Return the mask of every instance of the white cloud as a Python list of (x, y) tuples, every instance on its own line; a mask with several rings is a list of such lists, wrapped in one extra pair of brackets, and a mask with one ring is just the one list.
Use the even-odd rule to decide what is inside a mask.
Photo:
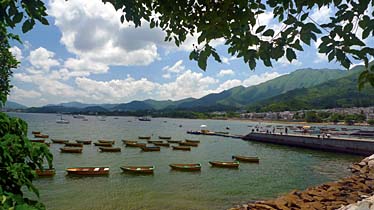
[(265, 73), (258, 75), (253, 75), (243, 81), (242, 84), (243, 86), (247, 87), (259, 84), (283, 75), (277, 72), (265, 72)]
[(22, 101), (26, 99), (35, 99), (41, 97), (41, 93), (33, 90), (27, 90), (21, 89), (16, 86), (14, 86), (11, 90), (11, 92), (9, 96), (9, 99), (15, 101)]
[(225, 90), (232, 89), (230, 88), (236, 87), (242, 85), (243, 85), (242, 81), (237, 79), (232, 79), (234, 80), (228, 80), (221, 84), (219, 86), (214, 92), (221, 92)]
[(57, 61), (59, 60), (54, 59), (54, 53), (42, 47), (40, 47), (30, 52), (28, 59), (33, 68), (31, 68), (30, 72), (48, 72), (50, 69), (52, 67), (60, 65), (61, 64)]
[(236, 74), (235, 73), (232, 69), (224, 69), (220, 70), (220, 71), (217, 75), (218, 77), (222, 77), (232, 75)]
[(23, 58), (21, 49), (16, 46), (14, 46), (9, 49), (9, 50), (15, 58), (19, 61), (23, 60), (21, 59)]
[(168, 66), (163, 67), (163, 71), (165, 71), (175, 73), (179, 73), (183, 71), (185, 71), (185, 66), (183, 64), (183, 60), (178, 60), (174, 65), (170, 67)]
[(324, 6), (319, 9), (317, 7), (313, 9), (311, 14), (310, 16), (312, 19), (320, 24), (322, 24), (330, 21), (330, 17), (332, 16), (332, 7)]
[(233, 56), (228, 58), (229, 57), (221, 56), (221, 59), (222, 63), (226, 64), (230, 64), (230, 61), (236, 60), (240, 59), (238, 58)]
[(144, 23), (143, 27), (137, 28), (128, 23), (122, 24), (120, 22), (121, 13), (116, 11), (112, 5), (108, 3), (105, 4), (99, 0), (82, 1), (78, 0), (50, 0), (48, 13), (55, 18), (55, 25), (61, 30), (62, 34), (61, 43), (65, 45), (68, 51), (76, 55), (82, 62), (86, 63), (93, 61), (107, 65), (121, 65), (125, 66), (132, 65), (148, 65), (158, 58), (157, 48), (156, 43), (162, 43), (164, 34), (160, 29), (150, 30), (148, 24)]

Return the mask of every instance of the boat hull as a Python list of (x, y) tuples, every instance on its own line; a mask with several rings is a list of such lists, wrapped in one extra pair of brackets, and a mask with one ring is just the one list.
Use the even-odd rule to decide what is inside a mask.
[(142, 151), (147, 152), (160, 151), (160, 147), (141, 147)]
[(170, 164), (171, 169), (181, 171), (201, 171), (201, 164)]
[(241, 162), (248, 162), (255, 163), (259, 163), (259, 158), (257, 157), (253, 157), (237, 156), (233, 156), (233, 160), (234, 159)]
[(82, 167), (80, 168), (67, 168), (66, 170), (68, 174), (69, 175), (86, 176), (105, 176), (109, 175), (109, 167)]
[(214, 167), (229, 168), (238, 168), (239, 166), (239, 162), (229, 162), (213, 161), (209, 161), (210, 164)]
[(108, 143), (103, 143), (95, 142), (94, 144), (95, 146), (106, 147), (112, 147), (112, 144)]
[(191, 151), (191, 147), (187, 146), (172, 146), (173, 150), (180, 150), (187, 151)]
[(36, 169), (35, 171), (38, 177), (53, 177), (55, 174), (55, 169), (46, 169), (40, 170), (42, 169)]
[(64, 148), (60, 148), (61, 153), (82, 153), (82, 148), (70, 148), (62, 147)]
[(179, 145), (182, 146), (190, 146), (197, 147), (198, 145), (198, 143), (186, 142), (180, 142)]
[(100, 147), (98, 148), (102, 151), (100, 152), (121, 152), (121, 148), (117, 147)]
[(123, 171), (124, 172), (138, 174), (153, 174), (154, 172), (154, 166), (122, 166), (124, 167), (120, 167)]
[(92, 141), (88, 140), (76, 140), (77, 143), (80, 143), (85, 145), (89, 145), (93, 142)]

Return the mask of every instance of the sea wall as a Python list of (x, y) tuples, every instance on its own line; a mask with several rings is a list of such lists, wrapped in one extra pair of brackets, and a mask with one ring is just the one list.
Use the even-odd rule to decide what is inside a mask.
[(374, 209), (374, 201), (373, 197), (374, 191), (374, 155), (373, 155), (362, 160), (361, 162), (353, 164), (350, 168), (352, 175), (334, 182), (330, 182), (314, 187), (308, 188), (303, 191), (293, 191), (287, 194), (271, 200), (254, 202), (229, 209), (231, 210), (281, 210), (292, 209), (296, 210), (301, 209), (315, 210), (324, 209), (328, 210), (332, 209), (349, 210), (369, 210)]
[(254, 132), (247, 135), (242, 138), (243, 140), (252, 141), (264, 142), (284, 145), (300, 147), (322, 150), (362, 155), (369, 155), (374, 153), (374, 140), (353, 139), (347, 138), (319, 138), (315, 136), (297, 135), (286, 135), (274, 134), (260, 133)]

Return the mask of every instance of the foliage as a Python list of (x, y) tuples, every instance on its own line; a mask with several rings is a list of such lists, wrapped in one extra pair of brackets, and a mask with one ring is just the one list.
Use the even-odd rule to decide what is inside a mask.
[(307, 88), (301, 88), (289, 91), (283, 94), (269, 98), (248, 106), (248, 111), (252, 111), (263, 112), (272, 111), (272, 107), (279, 105), (278, 107), (284, 107), (279, 111), (292, 111), (301, 110), (322, 109), (326, 109), (342, 107), (361, 107), (372, 106), (374, 103), (374, 94), (373, 87), (366, 87), (359, 91), (357, 89), (357, 77), (363, 70), (358, 66), (357, 69), (353, 70), (346, 76), (335, 80), (331, 80), (322, 84)]
[(1, 206), (0, 207), (12, 206), (16, 207), (20, 205), (34, 207), (40, 209), (43, 205), (37, 202), (28, 200), (29, 199), (23, 197), (22, 187), (26, 187), (30, 191), (34, 193), (38, 196), (38, 191), (31, 182), (36, 177), (34, 170), (38, 168), (42, 170), (44, 161), (45, 159), (50, 167), (52, 167), (52, 155), (49, 151), (48, 147), (44, 144), (31, 142), (26, 136), (27, 134), (27, 126), (26, 122), (18, 118), (13, 118), (9, 117), (4, 113), (0, 113), (0, 192), (0, 196), (5, 196)]
[(321, 117), (316, 113), (318, 112), (312, 111), (308, 111), (307, 113), (306, 111), (305, 118), (306, 122), (322, 122), (322, 121)]
[(338, 123), (339, 121), (344, 120), (344, 115), (336, 113), (332, 113), (330, 116), (329, 121), (334, 123)]
[(366, 122), (370, 125), (374, 125), (374, 119), (371, 119)]
[[(34, 171), (37, 168), (41, 168), (45, 159), (51, 168), (52, 164), (52, 156), (45, 144), (33, 143), (27, 139), (27, 123), (20, 119), (8, 117), (5, 113), (0, 113), (0, 196), (1, 200), (0, 209), (45, 209), (44, 205), (36, 201), (29, 200), (23, 196), (22, 187), (26, 187), (30, 191), (39, 196), (38, 191), (34, 186), (32, 182), (36, 175)], [(6, 0), (0, 2), (0, 98), (0, 107), (4, 105), (11, 88), (10, 82), (10, 78), (12, 74), (12, 69), (17, 67), (18, 62), (10, 52), (9, 39), (13, 39), (21, 41), (18, 35), (8, 31), (8, 29), (12, 29), (22, 22), (22, 32), (26, 32), (32, 29), (36, 20), (44, 24), (48, 25), (46, 9), (42, 0)]]
[[(360, 76), (359, 87), (363, 87), (366, 82), (374, 86), (374, 69), (369, 67), (369, 58), (374, 55), (374, 48), (368, 46), (362, 41), (368, 38), (370, 34), (374, 35), (374, 20), (370, 10), (374, 5), (374, 1), (367, 0), (353, 1), (331, 0), (309, 1), (277, 0), (233, 1), (189, 0), (176, 2), (171, 0), (162, 1), (134, 0), (127, 1), (119, 0), (103, 0), (103, 2), (109, 2), (118, 10), (122, 10), (121, 22), (130, 21), (139, 27), (143, 20), (149, 22), (151, 28), (158, 27), (166, 32), (165, 41), (173, 41), (178, 46), (184, 42), (189, 35), (196, 35), (198, 44), (190, 54), (190, 59), (197, 61), (200, 68), (206, 70), (208, 57), (212, 56), (216, 61), (221, 62), (220, 57), (212, 45), (212, 41), (223, 38), (228, 48), (228, 53), (244, 60), (251, 69), (255, 69), (257, 61), (261, 61), (268, 67), (272, 66), (272, 61), (277, 61), (285, 56), (287, 60), (291, 62), (297, 58), (296, 51), (303, 51), (303, 44), (310, 45), (319, 38), (323, 41), (318, 47), (320, 53), (324, 53), (329, 61), (335, 60), (347, 69), (351, 66), (353, 60), (363, 61), (366, 67)], [(320, 9), (325, 6), (330, 7), (336, 13), (325, 23), (318, 23), (311, 16), (313, 9)], [(274, 20), (282, 24), (281, 30), (277, 31), (261, 22), (259, 16), (272, 10)], [(356, 31), (364, 31), (360, 35)]]

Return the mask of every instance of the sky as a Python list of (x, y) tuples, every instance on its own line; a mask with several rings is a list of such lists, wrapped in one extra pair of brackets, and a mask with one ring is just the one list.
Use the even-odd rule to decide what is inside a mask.
[[(14, 72), (11, 81), (13, 88), (8, 99), (28, 106), (38, 106), (76, 101), (86, 103), (124, 103), (136, 100), (152, 99), (159, 100), (178, 100), (189, 97), (199, 98), (211, 93), (217, 93), (241, 85), (247, 87), (261, 83), (302, 68), (342, 68), (339, 64), (334, 62), (328, 63), (326, 56), (318, 53), (316, 49), (318, 42), (304, 47), (304, 52), (297, 52), (298, 60), (290, 63), (284, 58), (273, 64), (273, 68), (266, 67), (259, 61), (255, 71), (251, 71), (243, 60), (229, 55), (223, 40), (217, 40), (213, 43), (221, 57), (222, 63), (209, 59), (207, 70), (203, 71), (197, 66), (197, 62), (189, 60), (189, 54), (197, 37), (188, 37), (185, 43), (180, 47), (176, 47), (173, 42), (164, 42), (165, 33), (158, 29), (151, 29), (145, 21), (140, 28), (136, 28), (130, 23), (121, 24), (120, 19), (121, 13), (116, 11), (110, 3), (105, 4), (98, 0), (50, 0), (46, 1), (49, 26), (38, 24), (29, 32), (21, 35), (22, 45), (16, 42), (12, 43), (11, 51), (21, 62), (20, 66)], [(311, 15), (315, 21), (324, 22), (334, 12), (328, 7), (313, 11)], [(271, 12), (262, 14), (259, 18), (261, 24), (278, 30), (282, 25), (273, 21)]]

